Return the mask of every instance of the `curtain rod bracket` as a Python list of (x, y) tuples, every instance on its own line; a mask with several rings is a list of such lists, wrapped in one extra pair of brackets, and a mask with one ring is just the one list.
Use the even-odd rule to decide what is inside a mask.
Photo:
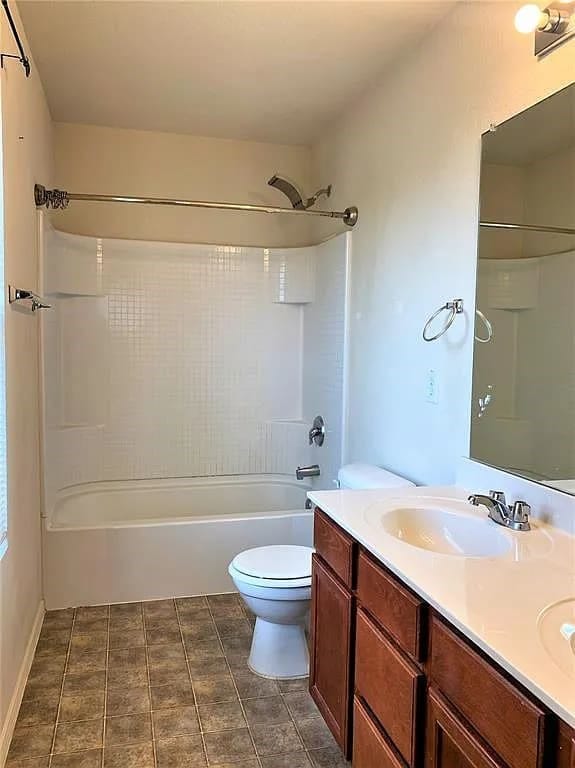
[(20, 62), (24, 68), (26, 79), (30, 76), (31, 69), (29, 60), (25, 57), (20, 56), (15, 54), (0, 53), (0, 68), (4, 68), (4, 59), (14, 59)]
[(344, 214), (343, 221), (346, 225), (350, 227), (354, 227), (358, 220), (359, 214), (358, 208), (356, 206), (352, 206), (345, 209)]
[(34, 196), (36, 207), (43, 207), (57, 209), (63, 209), (67, 208), (69, 204), (68, 193), (65, 191), (56, 189), (48, 190), (43, 185), (35, 184), (34, 189)]
[(1, 53), (0, 56), (0, 67), (4, 68), (4, 59), (9, 58), (19, 60), (24, 69), (26, 78), (30, 77), (31, 67), (29, 59), (26, 55), (17, 29), (8, 4), (8, 0), (2, 0), (2, 5), (6, 14), (10, 28), (20, 55)]

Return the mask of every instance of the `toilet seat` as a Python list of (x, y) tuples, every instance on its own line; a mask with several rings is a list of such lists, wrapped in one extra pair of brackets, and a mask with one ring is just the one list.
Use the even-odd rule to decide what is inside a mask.
[(309, 547), (289, 545), (275, 545), (255, 548), (247, 550), (236, 555), (229, 567), (230, 574), (240, 582), (263, 588), (278, 589), (293, 589), (311, 586), (311, 556), (314, 550)]

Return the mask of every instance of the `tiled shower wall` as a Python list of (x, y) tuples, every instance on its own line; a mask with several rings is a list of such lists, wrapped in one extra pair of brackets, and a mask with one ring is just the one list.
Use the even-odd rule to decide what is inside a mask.
[(44, 240), (44, 291), (54, 308), (43, 315), (44, 394), (45, 402), (45, 484), (48, 507), (58, 489), (82, 482), (251, 473), (293, 473), (297, 465), (311, 459), (307, 443), (309, 388), (314, 388), (314, 404), (322, 400), (317, 377), (306, 374), (307, 365), (320, 365), (334, 434), (329, 465), (339, 463), (341, 446), (342, 393), (345, 288), (345, 238), (332, 240), (333, 274), (325, 247), (282, 250), (111, 240), (84, 237), (46, 230)]
[(346, 294), (348, 283), (347, 276), (351, 235), (347, 234), (317, 245), (315, 259), (315, 283), (314, 300), (304, 306), (303, 377), (303, 414), (305, 423), (311, 423), (316, 415), (322, 415), (326, 425), (326, 438), (322, 447), (313, 446), (310, 450), (310, 461), (321, 466), (321, 476), (313, 480), (314, 489), (333, 489), (342, 460), (343, 443), (345, 430), (345, 415), (342, 408), (345, 401), (344, 382), (346, 347), (346, 318), (344, 309), (347, 305)]

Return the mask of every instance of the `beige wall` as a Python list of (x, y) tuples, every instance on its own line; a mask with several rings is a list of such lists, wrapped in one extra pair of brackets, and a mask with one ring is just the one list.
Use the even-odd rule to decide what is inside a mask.
[[(8, 531), (9, 549), (0, 563), (0, 722), (4, 725), (35, 618), (42, 600), (41, 577), (40, 530), (38, 374), (38, 318), (7, 307), (6, 332), (7, 357), (8, 437)], [(26, 81), (22, 68), (11, 60), (1, 72), (0, 84), (2, 101), (5, 223), (4, 244), (6, 282), (24, 288), (37, 289), (38, 269), (36, 210), (33, 201), (33, 182), (51, 178), (51, 123), (42, 88), (33, 63), (31, 77)], [(0, 32), (2, 50), (13, 50), (13, 43), (2, 13)]]
[[(353, 236), (353, 250), (350, 372), (349, 459), (380, 463), (423, 483), (453, 482), (459, 456), (468, 455), (476, 253), (481, 132), (571, 82), (575, 71), (575, 43), (571, 41), (539, 62), (532, 55), (533, 39), (515, 32), (512, 20), (518, 3), (459, 3), (418, 48), (395, 62), (380, 86), (355, 103), (314, 148), (315, 179), (330, 179), (336, 189), (334, 205), (358, 204), (361, 218)], [(423, 343), (421, 333), (427, 317), (439, 306), (452, 297), (463, 297), (467, 313), (441, 341)], [(439, 392), (439, 404), (426, 402), (426, 380), (429, 369), (435, 370)]]
[[(310, 149), (305, 147), (216, 139), (176, 134), (57, 123), (54, 130), (56, 185), (69, 191), (94, 193), (194, 199), (288, 206), (288, 200), (279, 192), (267, 186), (267, 181), (275, 171), (301, 183), (310, 194)], [(165, 207), (149, 207), (75, 202), (64, 212), (55, 216), (55, 227), (65, 231), (96, 236), (184, 242), (274, 246), (300, 245), (309, 243), (311, 227), (308, 219), (298, 217)]]
[[(482, 221), (527, 222), (525, 207), (525, 186), (526, 168), (518, 166), (482, 163), (481, 172), (481, 199), (480, 208)], [(479, 253), (481, 258), (501, 259), (518, 258), (523, 257), (524, 241), (524, 232), (481, 228)]]

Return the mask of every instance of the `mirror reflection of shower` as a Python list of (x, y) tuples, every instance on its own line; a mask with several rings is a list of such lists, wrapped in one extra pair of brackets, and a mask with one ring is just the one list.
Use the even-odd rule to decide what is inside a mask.
[(573, 333), (575, 282), (575, 165), (575, 85), (571, 85), (484, 134), (482, 141), (477, 283), (474, 336), (473, 391), (470, 456), (475, 459), (575, 494), (575, 399), (574, 395), (575, 357)]

